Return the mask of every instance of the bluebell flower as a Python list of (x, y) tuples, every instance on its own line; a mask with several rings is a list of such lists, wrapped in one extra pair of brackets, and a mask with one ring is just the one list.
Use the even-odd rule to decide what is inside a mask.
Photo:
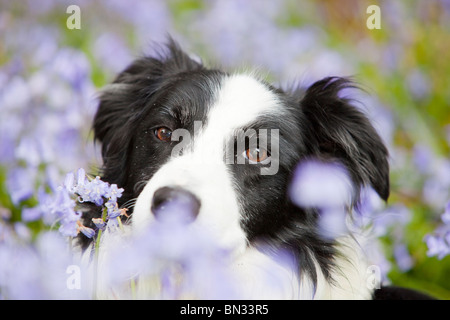
[(372, 187), (362, 187), (360, 194), (360, 199), (358, 205), (355, 209), (354, 224), (360, 228), (366, 227), (372, 224), (373, 220), (380, 214), (384, 207), (383, 201)]
[[(132, 56), (129, 50), (125, 43), (121, 37), (115, 34), (111, 33), (105, 33), (100, 36), (95, 42), (93, 46), (93, 53), (98, 62), (104, 69), (112, 72), (117, 73), (123, 70), (132, 60)], [(114, 52), (115, 54), (111, 56), (111, 52)]]
[(21, 217), (24, 222), (36, 221), (40, 219), (42, 216), (42, 211), (40, 207), (39, 206), (31, 208), (25, 207), (22, 210)]
[(76, 204), (74, 200), (70, 196), (67, 190), (61, 187), (58, 190), (55, 196), (53, 204), (53, 210), (60, 224), (59, 231), (65, 236), (76, 237), (78, 233), (78, 227), (77, 223), (80, 219), (82, 214), (79, 212), (74, 210)]
[(427, 234), (424, 239), (428, 247), (427, 256), (436, 256), (441, 259), (450, 254), (450, 201), (445, 205), (445, 210), (441, 217), (443, 224), (437, 227), (432, 234)]
[(440, 259), (444, 258), (446, 255), (450, 254), (450, 247), (448, 243), (445, 238), (439, 235), (426, 235), (425, 237), (425, 241), (428, 248), (427, 254), (429, 257), (436, 256)]
[(313, 160), (308, 160), (300, 163), (295, 171), (293, 180), (289, 190), (292, 201), (300, 207), (309, 207), (330, 208), (341, 207), (350, 204), (353, 194), (352, 184), (347, 171), (343, 166), (337, 163), (329, 163)]
[(0, 99), (1, 104), (2, 102), (2, 109), (7, 111), (20, 110), (24, 110), (28, 105), (32, 97), (31, 96), (28, 85), (24, 78), (19, 75), (14, 75), (6, 84), (1, 92)]
[(119, 223), (117, 219), (113, 218), (108, 218), (107, 223), (106, 221), (106, 226), (108, 229), (109, 230), (113, 232), (119, 229)]
[(66, 215), (60, 220), (61, 224), (58, 230), (63, 235), (69, 237), (75, 237), (78, 235), (78, 231), (77, 218), (79, 218), (79, 214), (78, 217), (75, 211), (72, 215), (72, 213), (66, 213)]
[(343, 235), (347, 232), (346, 219), (346, 206), (350, 205), (353, 195), (353, 187), (347, 171), (343, 166), (337, 163), (329, 163), (316, 160), (308, 160), (300, 163), (295, 170), (294, 177), (289, 190), (290, 197), (294, 203), (300, 207), (318, 209), (320, 213), (319, 222), (319, 228), (322, 235), (327, 238), (334, 238), (338, 236)]
[(319, 232), (322, 237), (329, 239), (334, 239), (340, 236), (345, 235), (348, 231), (346, 221), (346, 217), (347, 213), (343, 207), (338, 208), (324, 208), (320, 210), (320, 217), (318, 222)]
[[(43, 184), (49, 187), (49, 190), (54, 193), (58, 188), (60, 184), (62, 177), (61, 173), (59, 169), (55, 164), (50, 163), (46, 166), (45, 171), (45, 179), (43, 180)], [(68, 189), (69, 193), (73, 193), (73, 191)]]
[(406, 79), (406, 83), (411, 94), (414, 98), (418, 99), (423, 99), (427, 98), (430, 92), (430, 84), (431, 82), (428, 76), (421, 69), (417, 68), (409, 72)]
[(81, 188), (82, 187), (86, 184), (88, 180), (87, 179), (85, 170), (83, 168), (79, 168), (77, 171), (77, 188)]
[(54, 194), (47, 194), (43, 188), (38, 189), (38, 200), (39, 202), (37, 206), (33, 208), (24, 208), (22, 212), (22, 219), (25, 221), (34, 221), (42, 218), (44, 223), (48, 225), (52, 225), (57, 221), (60, 225), (59, 230), (63, 235), (73, 237), (77, 236), (78, 232), (77, 227), (77, 222), (80, 220), (82, 213), (75, 210), (76, 202), (72, 199), (71, 194), (65, 187), (59, 186)]
[[(58, 232), (51, 231), (47, 232), (41, 232), (33, 242), (29, 239), (19, 238), (17, 233), (11, 230), (7, 243), (0, 241), (0, 259), (3, 263), (0, 264), (0, 290), (4, 299), (89, 299), (90, 295), (86, 281), (88, 274), (83, 265), (68, 249), (67, 242)], [(69, 266), (74, 266), (80, 270), (79, 274), (82, 285), (78, 290), (70, 290), (67, 285), (67, 280), (70, 275), (67, 272)]]
[[(22, 121), (19, 116), (11, 113), (8, 117), (1, 117), (0, 122), (0, 164), (7, 166), (12, 164), (15, 160), (15, 153), (16, 141), (22, 126)], [(1, 97), (0, 93), (0, 105), (2, 104)]]
[(105, 206), (107, 209), (107, 217), (110, 219), (114, 219), (118, 217), (121, 213), (120, 209), (119, 209), (116, 201), (114, 201), (110, 200), (106, 202)]
[(18, 167), (9, 171), (7, 181), (7, 185), (10, 195), (12, 201), (16, 206), (22, 201), (28, 199), (33, 196), (36, 176), (36, 171), (29, 168)]
[(91, 181), (85, 182), (82, 184), (77, 186), (76, 192), (80, 195), (79, 202), (86, 202), (86, 201), (95, 203), (97, 206), (101, 206), (104, 202), (104, 198), (109, 191), (109, 185), (105, 182), (101, 180), (99, 176)]
[(375, 215), (373, 219), (372, 230), (375, 235), (380, 237), (385, 236), (389, 233), (396, 236), (401, 239), (403, 231), (405, 226), (409, 223), (412, 217), (412, 212), (405, 206), (401, 204), (397, 203), (387, 207)]
[(440, 170), (433, 174), (424, 182), (422, 191), (423, 201), (431, 207), (436, 210), (440, 210), (450, 195), (450, 182), (446, 180), (450, 173), (450, 166)]
[(74, 175), (73, 172), (71, 172), (66, 175), (63, 185), (65, 189), (66, 188), (69, 192), (74, 193), (75, 189), (74, 179)]
[(101, 230), (103, 230), (104, 229), (106, 225), (105, 221), (101, 218), (92, 218), (92, 221), (97, 228)]
[(70, 84), (76, 90), (81, 90), (84, 83), (89, 76), (91, 71), (89, 62), (87, 58), (83, 52), (79, 50), (75, 50), (71, 48), (63, 48), (58, 51), (55, 56), (52, 62), (52, 71)]
[(89, 228), (83, 225), (79, 224), (78, 225), (78, 231), (79, 231), (84, 234), (87, 238), (91, 238), (95, 236), (96, 232), (91, 228)]
[(415, 165), (420, 171), (420, 172), (424, 174), (428, 173), (432, 164), (433, 158), (432, 150), (428, 146), (421, 144), (417, 144), (414, 146), (413, 153), (413, 161)]
[(404, 243), (397, 243), (394, 247), (394, 257), (398, 267), (403, 272), (409, 271), (414, 265), (414, 262), (408, 250), (408, 249)]
[(16, 148), (15, 153), (16, 160), (20, 160), (24, 162), (29, 166), (35, 169), (43, 160), (42, 151), (41, 153), (40, 146), (41, 142), (39, 141), (38, 137), (30, 136), (23, 136)]
[(104, 197), (109, 199), (109, 201), (116, 202), (118, 198), (120, 198), (121, 197), (124, 190), (123, 188), (118, 188), (116, 184), (111, 184), (107, 190)]

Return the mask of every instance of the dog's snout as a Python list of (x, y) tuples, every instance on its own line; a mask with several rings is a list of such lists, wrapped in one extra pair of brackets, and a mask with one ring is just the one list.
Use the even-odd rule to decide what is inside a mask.
[(193, 222), (199, 213), (201, 204), (199, 199), (192, 193), (182, 188), (176, 187), (163, 187), (156, 190), (152, 199), (151, 210), (158, 220), (165, 219), (174, 218), (180, 222)]

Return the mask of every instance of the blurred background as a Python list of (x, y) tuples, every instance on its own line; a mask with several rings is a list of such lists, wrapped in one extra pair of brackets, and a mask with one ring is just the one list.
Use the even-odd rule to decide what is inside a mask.
[[(141, 0), (65, 1), (61, 0), (17, 1), (0, 0), (0, 219), (4, 225), (14, 226), (19, 234), (25, 230), (34, 235), (49, 227), (41, 222), (23, 218), (22, 210), (38, 205), (38, 190), (49, 192), (62, 182), (66, 173), (82, 167), (93, 172), (101, 165), (98, 147), (93, 146), (90, 125), (96, 110), (96, 93), (135, 58), (153, 52), (156, 43), (166, 42), (169, 34), (188, 52), (201, 58), (207, 66), (220, 66), (229, 71), (257, 69), (270, 82), (283, 87), (306, 86), (326, 76), (351, 76), (366, 90), (357, 98), (391, 151), (391, 196), (388, 205), (382, 208), (374, 221), (375, 231), (380, 240), (376, 245), (375, 263), (381, 267), (385, 280), (398, 285), (421, 289), (440, 298), (450, 299), (450, 0), (375, 1), (347, 0), (343, 1), (255, 0)], [(380, 29), (369, 29), (366, 22), (372, 14), (365, 12), (370, 5), (378, 5), (380, 9)], [(80, 29), (69, 29), (68, 24), (74, 12), (66, 9), (71, 5), (79, 6)]]

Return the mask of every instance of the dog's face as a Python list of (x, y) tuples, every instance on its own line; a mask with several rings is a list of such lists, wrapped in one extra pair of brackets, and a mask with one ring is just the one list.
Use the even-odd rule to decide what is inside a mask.
[[(170, 43), (167, 56), (143, 58), (136, 61), (118, 76), (114, 83), (103, 90), (94, 124), (95, 136), (101, 142), (104, 161), (103, 179), (126, 189), (120, 204), (136, 199), (132, 216), (133, 226), (145, 225), (164, 215), (166, 207), (175, 202), (180, 204), (188, 211), (188, 223), (199, 224), (209, 229), (226, 248), (242, 249), (260, 239), (291, 249), (305, 264), (318, 262), (326, 273), (334, 251), (332, 241), (320, 238), (317, 233), (317, 212), (313, 209), (297, 208), (289, 199), (288, 190), (294, 168), (303, 159), (314, 157), (327, 161), (337, 161), (347, 167), (356, 190), (370, 184), (384, 200), (388, 198), (389, 190), (387, 151), (376, 132), (364, 115), (339, 96), (339, 91), (349, 85), (348, 81), (338, 78), (323, 79), (306, 90), (287, 93), (249, 75), (230, 75), (221, 71), (207, 69), (181, 51), (175, 44)], [(315, 256), (308, 262), (311, 252)], [(357, 192), (353, 202), (358, 201)]]

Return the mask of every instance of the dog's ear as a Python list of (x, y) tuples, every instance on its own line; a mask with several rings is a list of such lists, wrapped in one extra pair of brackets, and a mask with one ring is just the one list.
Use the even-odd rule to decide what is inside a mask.
[(94, 119), (93, 127), (95, 140), (102, 144), (102, 155), (104, 163), (104, 175), (112, 177), (122, 177), (126, 174), (122, 168), (125, 164), (128, 144), (135, 127), (135, 122), (145, 111), (145, 107), (152, 98), (170, 77), (186, 71), (203, 69), (203, 65), (191, 58), (170, 38), (168, 44), (160, 49), (154, 56), (148, 56), (137, 59), (116, 77), (113, 83), (107, 86), (100, 92), (98, 109)]
[(356, 87), (352, 82), (344, 78), (329, 77), (316, 82), (306, 90), (301, 101), (301, 107), (304, 121), (301, 125), (304, 129), (306, 147), (308, 155), (328, 159), (334, 159), (344, 164), (347, 168), (353, 180), (358, 186), (371, 185), (383, 200), (387, 200), (389, 196), (389, 175), (388, 152), (382, 140), (368, 119), (362, 112), (352, 105), (349, 99), (341, 97), (343, 89)]

